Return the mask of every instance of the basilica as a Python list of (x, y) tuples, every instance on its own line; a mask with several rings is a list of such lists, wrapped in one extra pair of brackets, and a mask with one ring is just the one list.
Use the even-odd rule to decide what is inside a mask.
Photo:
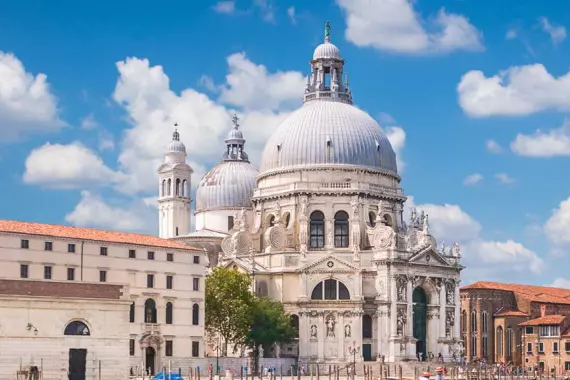
[(299, 337), (294, 344), (278, 348), (276, 355), (297, 357), (302, 361), (333, 363), (380, 360), (397, 361), (440, 354), (447, 359), (458, 353), (461, 347), (459, 285), (462, 268), (460, 246), (456, 243), (447, 248), (430, 234), (428, 214), (413, 209), (409, 220), (403, 219), (403, 207), (406, 197), (400, 185), (396, 155), (387, 137), (374, 119), (353, 104), (353, 96), (345, 71), (345, 60), (330, 38), (330, 26), (327, 22), (324, 41), (314, 50), (304, 91), (302, 106), (280, 125), (266, 143), (258, 168), (250, 162), (246, 150), (246, 141), (236, 116), (228, 122), (228, 132), (221, 162), (199, 180), (195, 202), (195, 230), (190, 229), (190, 196), (188, 191), (193, 169), (186, 163), (186, 151), (177, 131), (159, 170), (159, 236), (197, 247), (207, 252), (212, 265), (235, 268), (252, 274), (256, 293), (283, 302)]

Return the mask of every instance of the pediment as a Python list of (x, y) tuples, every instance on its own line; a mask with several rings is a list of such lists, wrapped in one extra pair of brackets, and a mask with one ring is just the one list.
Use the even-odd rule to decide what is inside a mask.
[[(232, 258), (225, 262), (222, 266), (226, 268), (232, 268), (235, 266), (240, 270), (246, 273), (252, 273), (253, 271), (251, 262), (247, 261), (241, 259), (236, 257), (237, 258)], [(255, 273), (261, 273), (266, 271), (265, 267), (256, 262), (255, 265)]]
[(450, 266), (447, 260), (431, 247), (426, 247), (425, 249), (418, 252), (409, 259), (409, 263), (428, 265), (435, 266), (443, 266), (448, 267)]
[(333, 255), (328, 255), (318, 259), (298, 269), (297, 272), (352, 272), (361, 270), (353, 264), (349, 262), (339, 258)]

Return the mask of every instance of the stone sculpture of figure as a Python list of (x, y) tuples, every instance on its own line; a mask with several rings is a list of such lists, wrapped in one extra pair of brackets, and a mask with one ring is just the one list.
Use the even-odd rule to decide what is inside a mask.
[(233, 224), (232, 229), (237, 229), (235, 228), (239, 226), (239, 213), (236, 209), (233, 214)]
[(410, 217), (410, 224), (412, 225), (416, 222), (417, 216), (417, 212), (416, 208), (412, 208), (411, 210)]
[(307, 215), (307, 199), (303, 198), (301, 201), (300, 211), (300, 215), (304, 217), (308, 216)]
[(331, 246), (329, 247), (334, 247), (334, 237), (332, 229), (329, 229), (328, 233), (327, 234), (327, 245)]
[(327, 337), (335, 337), (335, 326), (336, 322), (335, 322), (334, 318), (329, 316), (327, 319), (326, 323), (327, 329)]
[(375, 279), (375, 289), (378, 297), (379, 296), (384, 292), (384, 286), (380, 276), (379, 277), (378, 273)]
[(344, 332), (345, 338), (350, 338), (351, 336), (351, 327), (348, 323), (346, 326), (345, 324), (345, 329), (344, 329), (345, 331)]
[(299, 252), (301, 256), (302, 259), (306, 259), (306, 258), (308, 251), (307, 244), (303, 243), (301, 243)]
[(355, 199), (354, 198), (351, 202), (352, 211), (352, 215), (354, 219), (358, 218), (359, 212), (359, 202)]
[(446, 293), (446, 300), (447, 304), (452, 305), (454, 304), (455, 292), (455, 285), (453, 281), (449, 281), (445, 283)]
[(404, 326), (406, 323), (406, 317), (405, 310), (403, 309), (398, 309), (397, 318), (397, 330), (396, 332), (398, 336), (403, 336), (404, 334)]
[(406, 298), (407, 288), (407, 282), (405, 278), (401, 276), (400, 276), (396, 278), (397, 296), (397, 301), (400, 302), (406, 302), (407, 296)]
[(460, 245), (458, 242), (454, 242), (451, 250), (452, 256), (456, 256), (454, 257), (459, 258), (461, 257), (461, 250)]
[(451, 337), (452, 333), (452, 329), (454, 325), (454, 318), (455, 320), (454, 312), (452, 311), (448, 311), (446, 314), (446, 337)]
[(311, 325), (310, 329), (311, 337), (316, 338), (317, 338), (317, 327), (314, 323), (313, 325)]
[(218, 253), (218, 257), (217, 266), (220, 266), (222, 263), (224, 255), (223, 251), (220, 250)]
[(239, 225), (240, 229), (245, 230), (247, 227), (247, 219), (246, 210), (247, 209), (243, 208), (240, 210), (239, 217)]
[(377, 204), (378, 210), (377, 214), (380, 215), (381, 215), (384, 208), (384, 201), (381, 199), (380, 199)]
[(235, 236), (231, 237), (231, 254), (235, 256), (237, 254), (238, 244), (238, 240), (236, 236), (234, 235)]
[(441, 242), (440, 253), (445, 254), (445, 252), (446, 246), (444, 241)]

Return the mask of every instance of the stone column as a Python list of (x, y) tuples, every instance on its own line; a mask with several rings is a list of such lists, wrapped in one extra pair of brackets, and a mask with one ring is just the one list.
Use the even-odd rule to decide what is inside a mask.
[(356, 347), (359, 347), (360, 351), (357, 355), (357, 360), (362, 361), (363, 342), (362, 333), (362, 324), (363, 310), (359, 309), (354, 312), (353, 314), (354, 327), (352, 335), (352, 340), (356, 342)]
[(362, 281), (361, 278), (362, 274), (360, 273), (356, 273), (354, 277), (353, 288), (354, 286), (354, 298), (359, 299), (361, 298), (361, 285)]
[(405, 328), (406, 334), (408, 336), (413, 336), (413, 285), (411, 279), (408, 279), (407, 282), (407, 320)]
[(310, 342), (310, 330), (308, 313), (303, 311), (299, 313), (300, 317), (299, 324), (299, 340), (298, 344), (299, 354), (300, 357), (306, 357), (310, 356), (309, 350)]
[[(345, 342), (344, 329), (345, 323), (344, 314), (339, 312), (338, 315), (338, 321), (339, 329), (337, 330), (340, 330), (337, 339), (337, 356), (339, 361), (345, 360), (344, 359), (345, 355), (344, 348), (344, 340)], [(351, 336), (355, 332), (351, 330)], [(353, 325), (351, 328), (354, 327)]]
[(390, 289), (391, 293), (390, 300), (391, 304), (390, 305), (390, 330), (389, 335), (395, 337), (397, 332), (397, 281), (395, 276), (391, 276)]
[(324, 314), (322, 311), (319, 315), (318, 320), (318, 336), (317, 334), (318, 340), (318, 359), (320, 360), (324, 359), (324, 351), (325, 345), (324, 345), (326, 337), (326, 325), (324, 319)]
[(307, 292), (307, 273), (305, 272), (303, 272), (299, 278), (300, 278), (300, 292), (299, 297), (305, 299), (309, 298), (308, 297)]
[[(460, 304), (461, 306), (459, 282), (456, 282), (455, 293), (455, 319), (453, 329), (453, 336), (458, 339), (462, 338), (461, 337), (461, 311)], [(489, 320), (493, 321), (492, 320), (492, 319), (489, 315), (488, 318), (487, 322), (489, 325)], [(492, 327), (490, 331), (493, 331)]]
[(377, 310), (375, 314), (376, 318), (376, 347), (375, 352), (377, 357), (382, 354), (384, 346), (384, 339), (387, 335), (384, 324), (384, 311), (382, 310), (382, 306), (379, 305)]
[(438, 336), (441, 337), (445, 337), (446, 327), (446, 289), (445, 284), (442, 280), (441, 286), (439, 292), (440, 307), (439, 312), (439, 332)]

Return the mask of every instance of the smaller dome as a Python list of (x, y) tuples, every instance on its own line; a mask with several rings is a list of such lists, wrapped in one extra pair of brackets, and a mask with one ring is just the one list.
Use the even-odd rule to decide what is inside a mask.
[(180, 141), (180, 136), (177, 130), (174, 131), (172, 140), (167, 147), (167, 152), (176, 153), (182, 153), (186, 154), (186, 148), (184, 144)]
[(237, 128), (233, 128), (228, 132), (227, 139), (228, 140), (242, 140), (243, 138), (243, 134), (241, 130)]
[(337, 46), (333, 44), (326, 40), (325, 42), (316, 47), (313, 54), (313, 60), (324, 59), (335, 59), (342, 60), (342, 57), (340, 51)]

